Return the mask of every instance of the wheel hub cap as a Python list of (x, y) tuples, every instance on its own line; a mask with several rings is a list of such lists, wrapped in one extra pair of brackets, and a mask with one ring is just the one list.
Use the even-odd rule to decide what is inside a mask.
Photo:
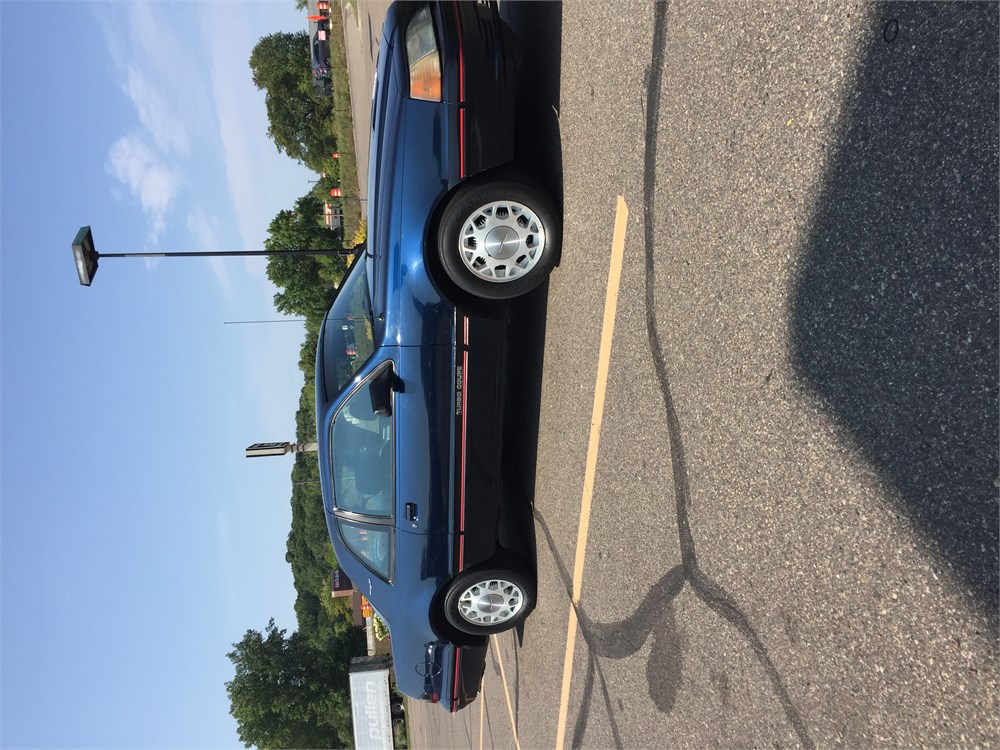
[(530, 273), (537, 264), (545, 250), (545, 228), (537, 215), (528, 206), (512, 201), (496, 201), (484, 205), (469, 214), (464, 222), (459, 239), (459, 254), (468, 270), (479, 279), (495, 283), (505, 283), (519, 279)]
[(515, 230), (508, 227), (501, 226), (494, 229), (486, 236), (485, 247), (490, 256), (498, 260), (507, 260), (513, 256), (520, 246), (520, 238)]
[(485, 614), (494, 614), (502, 609), (504, 601), (503, 597), (497, 594), (490, 594), (481, 598), (478, 603), (478, 609)]

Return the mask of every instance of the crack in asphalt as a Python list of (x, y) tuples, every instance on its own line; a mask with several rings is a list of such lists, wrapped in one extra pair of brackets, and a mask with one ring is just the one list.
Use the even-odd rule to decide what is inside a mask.
[(598, 679), (616, 748), (623, 746), (600, 656), (619, 659), (635, 654), (652, 634), (653, 644), (646, 670), (650, 696), (661, 712), (671, 713), (682, 683), (683, 654), (672, 603), (686, 583), (704, 604), (735, 628), (745, 638), (765, 672), (790, 724), (804, 748), (816, 747), (761, 638), (730, 594), (700, 569), (689, 519), (690, 489), (681, 428), (670, 387), (669, 373), (656, 318), (655, 264), (654, 260), (657, 133), (660, 116), (660, 92), (665, 61), (668, 2), (655, 3), (651, 69), (647, 72), (646, 135), (643, 182), (644, 203), (645, 317), (650, 349), (665, 413), (673, 475), (681, 564), (670, 569), (652, 588), (630, 617), (615, 623), (600, 623), (587, 616), (583, 603), (573, 603), (572, 578), (559, 556), (546, 521), (537, 508), (533, 510), (565, 586), (588, 651), (588, 666), (583, 698), (573, 733), (572, 748), (580, 747), (586, 731), (594, 685)]

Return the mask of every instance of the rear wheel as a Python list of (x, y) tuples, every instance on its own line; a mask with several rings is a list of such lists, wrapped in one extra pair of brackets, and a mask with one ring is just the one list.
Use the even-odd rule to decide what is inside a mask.
[(512, 177), (489, 182), (476, 182), (460, 188), (444, 210), (439, 227), (438, 250), (441, 265), (451, 281), (463, 291), (480, 299), (505, 300), (521, 296), (545, 281), (558, 259), (561, 237), (561, 223), (552, 203), (542, 190), (522, 177)]
[(490, 635), (511, 629), (523, 622), (535, 605), (535, 587), (530, 577), (520, 570), (487, 566), (468, 571), (458, 576), (450, 586), (444, 600), (445, 615), (450, 625), (461, 632), (477, 635)]

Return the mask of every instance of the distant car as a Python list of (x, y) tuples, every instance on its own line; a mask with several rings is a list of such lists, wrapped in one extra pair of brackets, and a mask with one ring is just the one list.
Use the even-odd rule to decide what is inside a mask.
[(330, 73), (329, 66), (329, 61), (330, 55), (328, 34), (328, 21), (320, 21), (317, 26), (324, 25), (326, 28), (319, 27), (313, 36), (312, 45), (312, 72), (314, 80), (322, 78), (329, 78)]
[(317, 22), (317, 29), (312, 41), (312, 83), (314, 92), (318, 95), (330, 96), (333, 90), (329, 64), (329, 20), (323, 19)]
[(389, 7), (382, 34), (372, 104), (367, 247), (348, 270), (320, 332), (316, 372), (317, 427), (322, 490), (329, 532), (338, 561), (389, 627), (398, 690), (455, 711), (475, 700), (485, 665), (489, 635), (518, 626), (535, 606), (535, 570), (498, 542), (498, 522), (504, 507), (499, 474), (507, 335), (506, 300), (521, 296), (543, 283), (558, 260), (562, 220), (544, 189), (509, 167), (514, 155), (514, 39), (493, 4), (405, 2)]

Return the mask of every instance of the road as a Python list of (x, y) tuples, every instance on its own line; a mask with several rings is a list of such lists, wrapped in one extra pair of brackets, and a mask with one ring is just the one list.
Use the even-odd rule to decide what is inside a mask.
[[(509, 367), (509, 425), (504, 459), (510, 491), (530, 521), (512, 532), (537, 554), (538, 606), (521, 631), (495, 637), (479, 701), (456, 716), (410, 701), (413, 748), (997, 746), (998, 393), (998, 5), (945, 4), (575, 2), (503, 4), (501, 12), (522, 41), (526, 57), (519, 122), (519, 161), (562, 199), (565, 221), (563, 258), (547, 286), (515, 309), (516, 353)], [(359, 52), (377, 35), (385, 4), (360, 1), (353, 45)], [(623, 231), (620, 263), (613, 252), (616, 219)], [(354, 96), (358, 118), (367, 124), (367, 100)]]
[(358, 0), (357, 9), (346, 3), (342, 3), (347, 61), (349, 70), (356, 159), (360, 195), (366, 197), (368, 193), (368, 155), (370, 140), (370, 108), (381, 30), (387, 9), (391, 4), (391, 0)]

